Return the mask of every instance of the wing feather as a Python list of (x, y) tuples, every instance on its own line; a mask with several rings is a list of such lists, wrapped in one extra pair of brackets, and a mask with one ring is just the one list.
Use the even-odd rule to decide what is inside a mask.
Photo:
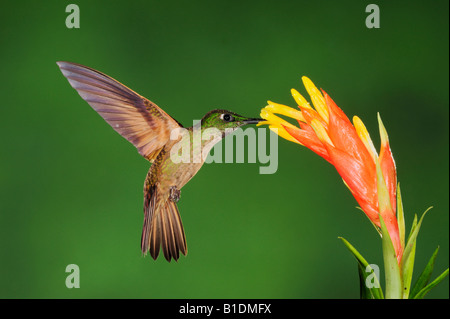
[(154, 103), (148, 100), (114, 79), (100, 72), (85, 66), (68, 62), (57, 62), (63, 74), (68, 80), (71, 85), (79, 94), (112, 128), (129, 141), (137, 148), (140, 154), (149, 160), (152, 161), (170, 138), (170, 132), (174, 129), (181, 127), (180, 123), (171, 117)]

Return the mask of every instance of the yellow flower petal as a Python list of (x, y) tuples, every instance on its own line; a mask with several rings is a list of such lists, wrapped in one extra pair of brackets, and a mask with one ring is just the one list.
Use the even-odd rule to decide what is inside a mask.
[(334, 146), (334, 145), (329, 136), (325, 128), (319, 120), (315, 119), (313, 119), (310, 124), (311, 126), (314, 130), (317, 136), (322, 142), (326, 142), (331, 145)]
[(298, 105), (304, 108), (311, 109), (311, 107), (309, 103), (297, 90), (293, 89), (291, 89), (291, 93), (294, 99)]
[(303, 122), (306, 122), (303, 116), (301, 111), (281, 104), (275, 103), (271, 101), (268, 101), (269, 106), (266, 106), (266, 109), (274, 113), (275, 113), (287, 116)]
[(294, 142), (298, 144), (303, 145), (289, 134), (281, 125), (269, 125), (269, 129), (281, 137), (289, 141)]
[(257, 123), (256, 126), (267, 125), (268, 125), (272, 122), (266, 121), (261, 121)]
[(357, 133), (359, 137), (362, 141), (371, 155), (374, 160), (378, 157), (378, 155), (373, 143), (367, 130), (364, 124), (361, 119), (357, 116), (353, 116), (353, 123)]
[(329, 122), (329, 118), (328, 111), (325, 100), (322, 94), (317, 88), (311, 80), (305, 76), (302, 77), (303, 83), (311, 98), (313, 104), (315, 108), (319, 114), (327, 123)]
[(281, 126), (282, 125), (294, 128), (298, 128), (285, 120), (277, 116), (271, 112), (268, 108), (269, 107), (266, 107), (261, 110), (260, 116), (268, 122), (270, 122), (267, 124), (272, 124)]

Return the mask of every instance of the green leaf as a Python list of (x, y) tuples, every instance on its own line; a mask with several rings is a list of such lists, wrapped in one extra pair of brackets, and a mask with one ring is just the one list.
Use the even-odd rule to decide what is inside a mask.
[(402, 289), (403, 299), (408, 299), (410, 294), (411, 281), (412, 279), (414, 265), (415, 255), (416, 246), (416, 242), (414, 240), (413, 246), (410, 252), (406, 258), (402, 257), (401, 265), (402, 273)]
[[(416, 245), (414, 244), (412, 251), (409, 255), (408, 261), (402, 258), (402, 264), (406, 265), (400, 269), (402, 269), (402, 280), (403, 290), (402, 288), (403, 299), (408, 299), (409, 296), (414, 264), (415, 254), (415, 249)], [(403, 206), (400, 187), (400, 183), (397, 183), (397, 217), (399, 232), (400, 243), (403, 251), (405, 247), (405, 223)]]
[(361, 265), (362, 264), (358, 263), (358, 271), (360, 282), (360, 299), (374, 299), (374, 297), (369, 288), (367, 287), (366, 282), (366, 278), (367, 276), (365, 270)]
[(417, 238), (423, 219), (427, 212), (433, 207), (430, 207), (423, 213), (418, 223), (417, 222), (417, 216), (415, 216), (414, 220), (408, 240), (403, 253), (401, 264), (401, 268), (403, 288), (402, 290), (403, 294), (403, 298), (408, 298), (410, 294), (410, 289), (413, 271), (415, 257), (416, 243)]
[(413, 298), (417, 295), (419, 291), (423, 289), (428, 283), (431, 277), (432, 272), (434, 268), (435, 259), (436, 259), (439, 249), (439, 245), (436, 249), (428, 262), (423, 271), (417, 280), (412, 290), (411, 291), (409, 296)]
[[(382, 299), (384, 298), (382, 290), (380, 286), (379, 280), (374, 273), (374, 271), (372, 268), (359, 252), (345, 239), (341, 237), (339, 237), (352, 254), (356, 259), (358, 263), (358, 268), (360, 279), (360, 297), (363, 299), (368, 299), (372, 298), (377, 299)], [(374, 279), (373, 283), (373, 287), (369, 288), (366, 284), (366, 281), (368, 276)]]
[(400, 274), (400, 269), (397, 260), (397, 258), (393, 243), (382, 216), (383, 212), (393, 213), (390, 202), (389, 193), (384, 180), (379, 161), (376, 160), (377, 183), (378, 203), (380, 225), (382, 236), (382, 247), (385, 272), (386, 290), (386, 299), (402, 299), (402, 278)]
[(404, 250), (405, 242), (405, 223), (403, 206), (402, 201), (400, 186), (400, 182), (397, 185), (397, 218), (399, 230), (399, 236), (401, 244), (401, 246)]
[(423, 299), (428, 292), (442, 281), (449, 273), (449, 269), (447, 268), (443, 273), (432, 282), (425, 287), (421, 290), (419, 292), (415, 297), (414, 295), (414, 299)]
[(382, 235), (382, 245), (384, 265), (385, 269), (386, 293), (386, 299), (402, 299), (402, 281), (400, 273), (400, 269), (397, 260), (396, 253), (387, 229), (381, 214), (380, 215), (380, 220)]
[(415, 214), (414, 217), (410, 232), (409, 236), (408, 234), (408, 240), (407, 240), (408, 242), (413, 232), (417, 225), (417, 214)]
[(412, 267), (414, 263), (415, 245), (416, 241), (423, 219), (428, 211), (433, 207), (430, 207), (423, 213), (418, 223), (416, 224), (417, 217), (415, 215), (415, 217), (407, 243), (405, 246), (405, 248), (402, 259), (402, 272), (408, 271), (407, 267)]

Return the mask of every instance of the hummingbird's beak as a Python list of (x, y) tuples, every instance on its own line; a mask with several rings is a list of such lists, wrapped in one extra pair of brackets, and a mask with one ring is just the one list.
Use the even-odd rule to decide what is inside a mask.
[(264, 119), (256, 118), (250, 118), (245, 120), (242, 122), (246, 125), (247, 124), (256, 124), (262, 121), (264, 121)]

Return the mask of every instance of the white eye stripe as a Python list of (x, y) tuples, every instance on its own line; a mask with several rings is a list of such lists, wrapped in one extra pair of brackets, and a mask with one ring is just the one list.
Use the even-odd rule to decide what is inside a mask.
[(220, 114), (219, 118), (222, 120), (229, 122), (230, 122), (234, 121), (234, 117), (230, 114), (226, 113), (221, 113), (223, 114)]

